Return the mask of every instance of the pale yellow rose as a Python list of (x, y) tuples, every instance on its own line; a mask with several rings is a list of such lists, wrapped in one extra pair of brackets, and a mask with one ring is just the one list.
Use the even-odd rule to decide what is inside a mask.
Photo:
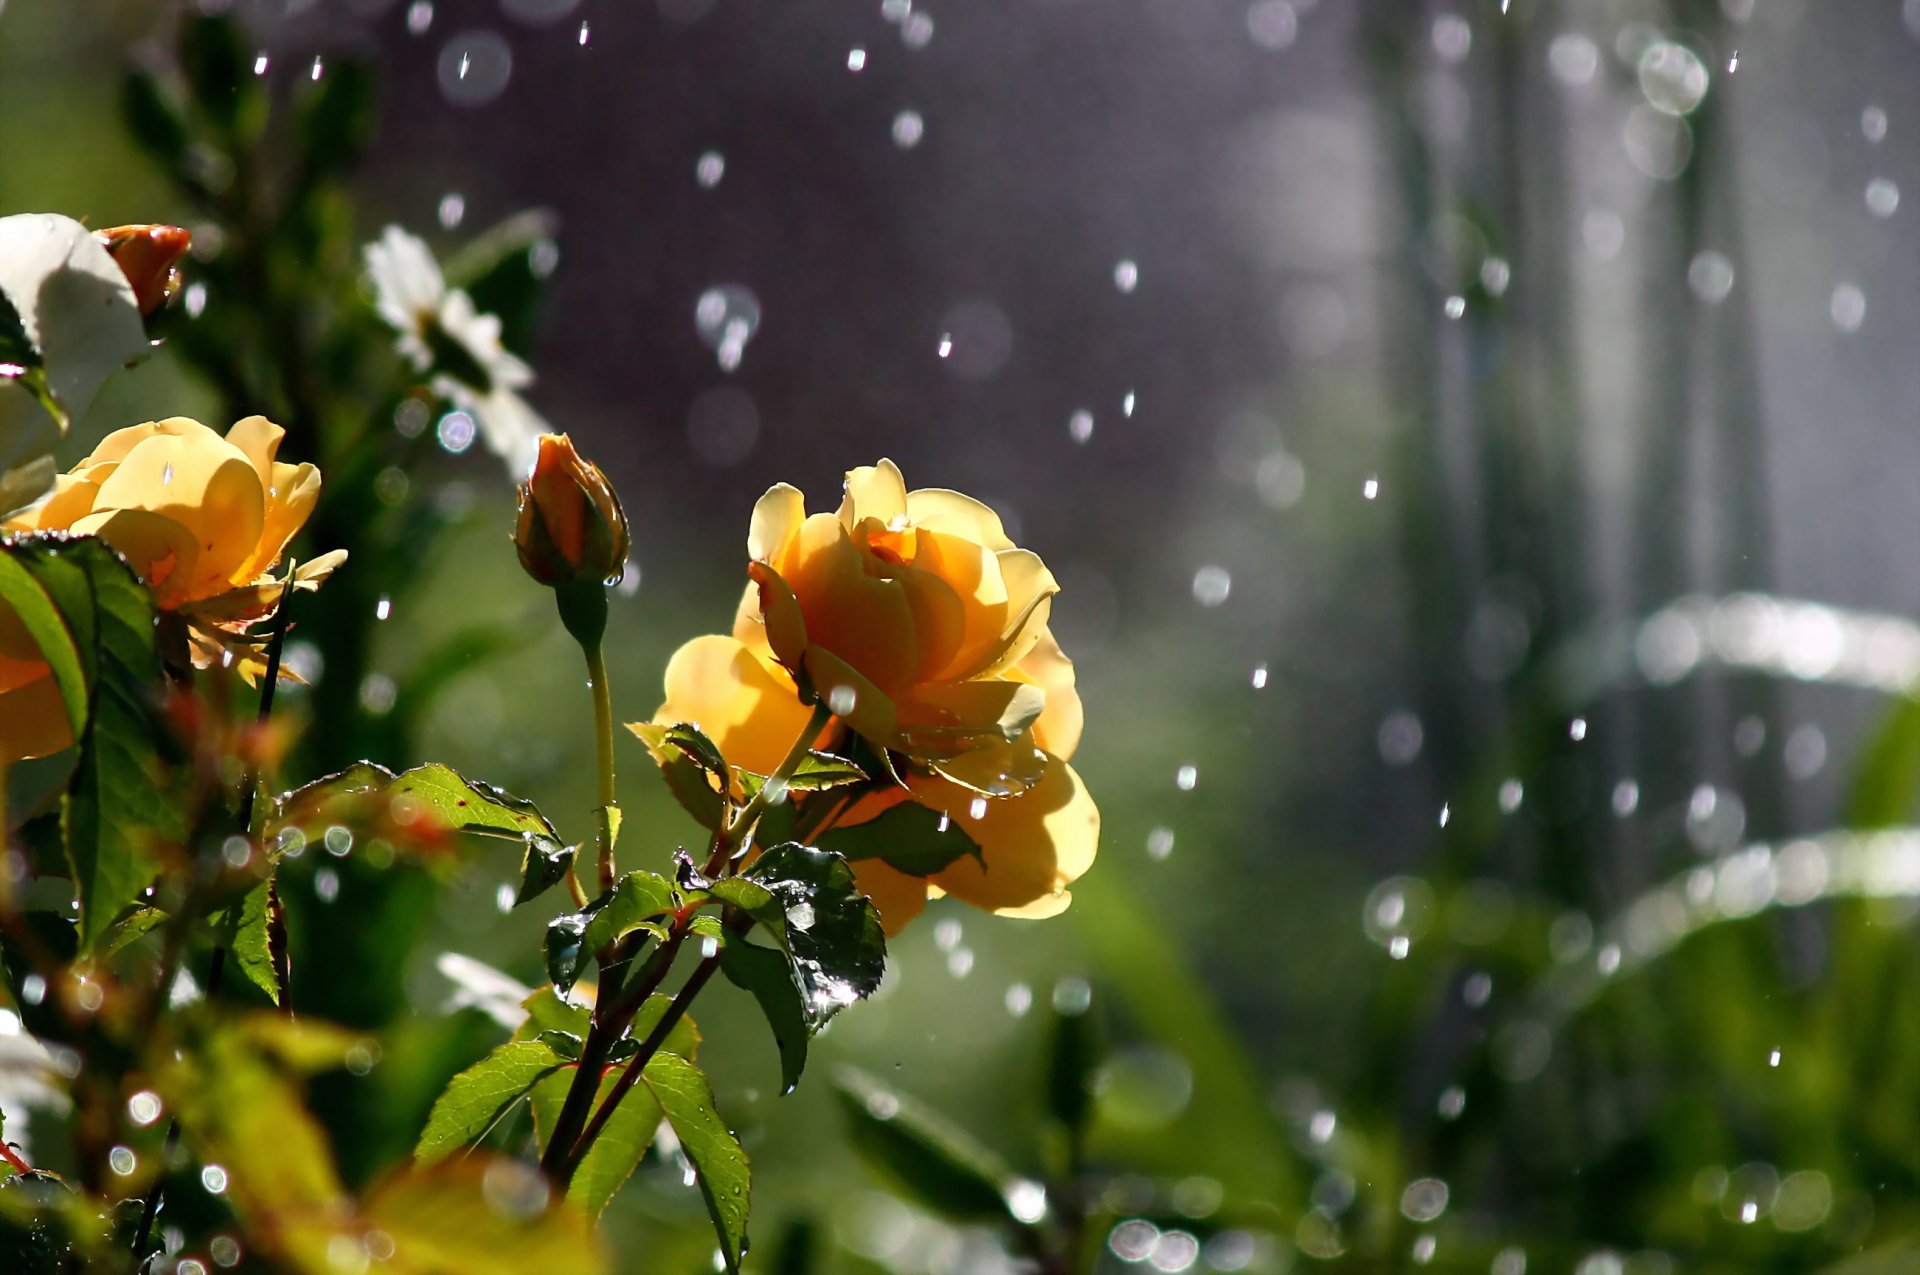
[[(256, 415), (236, 423), (225, 437), (189, 418), (173, 418), (117, 430), (66, 475), (43, 502), (0, 524), (0, 532), (58, 531), (100, 537), (120, 553), (153, 591), (157, 606), (182, 618), (195, 664), (229, 663), (250, 679), (264, 669), (257, 642), (246, 635), (248, 626), (270, 613), (288, 582), (271, 574), (291, 537), (301, 529), (317, 502), (322, 480), (315, 465), (281, 463), (275, 458), (285, 431)], [(0, 697), (0, 717), (7, 721), (0, 747), (15, 758), (42, 755), (71, 742), (47, 670), (12, 614), (0, 614)], [(292, 583), (297, 588), (312, 588), (346, 557), (337, 550), (302, 565)], [(59, 719), (56, 727), (31, 706), (50, 707)]]
[(886, 460), (849, 472), (839, 511), (808, 516), (798, 490), (776, 485), (755, 506), (749, 538), (750, 584), (731, 633), (689, 641), (671, 658), (657, 723), (696, 722), (733, 764), (762, 774), (772, 771), (809, 720), (809, 694), (827, 702), (838, 719), (819, 743), (848, 728), (903, 760), (908, 791), (863, 799), (841, 822), (861, 822), (908, 798), (950, 815), (980, 843), (984, 863), (965, 858), (924, 880), (872, 861), (855, 865), (860, 880), (894, 933), (942, 891), (994, 912), (1048, 916), (1068, 906), (1067, 886), (1092, 864), (1098, 840), (1098, 810), (1066, 760), (1078, 745), (1083, 719), (1072, 668), (1046, 626), (1056, 584), (1039, 557), (1012, 544), (994, 511), (961, 493), (937, 489), (908, 492), (896, 466)]

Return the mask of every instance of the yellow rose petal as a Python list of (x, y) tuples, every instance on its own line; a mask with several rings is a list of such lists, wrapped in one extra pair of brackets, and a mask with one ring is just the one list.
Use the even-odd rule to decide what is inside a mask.
[(709, 635), (692, 639), (673, 654), (666, 672), (666, 699), (652, 719), (663, 724), (694, 722), (712, 739), (730, 763), (761, 774), (773, 772), (810, 719), (810, 710), (799, 702), (794, 686), (774, 666), (731, 636)]
[(1100, 821), (1097, 808), (1070, 765), (1055, 758), (1036, 785), (1017, 797), (983, 798), (938, 779), (909, 779), (915, 800), (948, 813), (980, 845), (985, 865), (965, 856), (930, 879), (948, 893), (972, 905), (989, 910), (1033, 916), (1054, 914), (1067, 906), (1066, 887), (1091, 867), (1097, 852)]
[(876, 465), (859, 467), (846, 472), (843, 500), (836, 517), (849, 532), (861, 520), (871, 518), (885, 525), (903, 524), (907, 519), (907, 493), (900, 469), (889, 459), (882, 459)]

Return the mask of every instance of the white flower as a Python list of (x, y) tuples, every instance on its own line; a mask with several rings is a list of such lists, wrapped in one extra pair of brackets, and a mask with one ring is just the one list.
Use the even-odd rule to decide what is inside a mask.
[(377, 241), (366, 245), (363, 252), (379, 315), (398, 332), (397, 350), (420, 372), (435, 371), (429, 388), (474, 418), (490, 449), (505, 459), (516, 480), (531, 471), (540, 433), (550, 432), (546, 421), (516, 391), (533, 384), (531, 367), (500, 344), (501, 322), (497, 316), (479, 312), (467, 292), (450, 288), (424, 241), (391, 224)]

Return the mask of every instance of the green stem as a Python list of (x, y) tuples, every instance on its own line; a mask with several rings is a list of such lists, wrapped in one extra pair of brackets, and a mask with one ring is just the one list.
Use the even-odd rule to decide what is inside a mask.
[(590, 645), (583, 645), (594, 705), (598, 769), (597, 840), (599, 885), (603, 892), (612, 889), (617, 878), (615, 858), (615, 822), (617, 814), (617, 798), (614, 759), (614, 725), (609, 684), (600, 643), (596, 642)]
[(774, 804), (770, 791), (781, 800), (786, 799), (786, 783), (810, 751), (813, 742), (833, 718), (831, 711), (824, 702), (815, 705), (809, 721), (775, 771), (755, 794), (715, 836), (713, 851), (704, 872), (711, 877), (722, 871), (727, 861), (740, 846), (769, 805)]

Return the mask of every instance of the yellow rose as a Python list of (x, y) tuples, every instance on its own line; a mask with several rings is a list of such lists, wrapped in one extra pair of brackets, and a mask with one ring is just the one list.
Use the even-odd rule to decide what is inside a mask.
[(771, 488), (754, 509), (749, 539), (751, 583), (730, 636), (712, 635), (689, 641), (670, 660), (658, 723), (696, 722), (734, 765), (770, 773), (809, 721), (809, 703), (825, 701), (838, 719), (822, 743), (844, 727), (905, 759), (907, 791), (865, 798), (841, 822), (857, 823), (904, 799), (948, 813), (981, 845), (983, 863), (964, 858), (928, 878), (911, 877), (875, 860), (858, 863), (855, 872), (894, 933), (942, 891), (996, 912), (1033, 916), (1057, 914), (1070, 900), (1065, 887), (1091, 865), (1097, 847), (1099, 812), (1068, 764), (1083, 727), (1073, 670), (1046, 626), (1056, 582), (1037, 556), (1012, 544), (993, 510), (958, 492), (936, 489), (908, 492), (895, 464), (887, 460), (849, 472), (838, 512), (807, 515), (801, 493), (785, 484)]
[[(230, 663), (251, 680), (265, 668), (257, 643), (246, 636), (248, 626), (271, 612), (287, 582), (270, 574), (289, 541), (305, 522), (317, 501), (322, 479), (314, 465), (277, 462), (276, 455), (285, 431), (257, 415), (236, 423), (225, 438), (196, 421), (177, 417), (122, 429), (109, 435), (68, 474), (57, 477), (54, 491), (41, 503), (0, 524), (0, 532), (60, 531), (100, 537), (122, 554), (153, 592), (158, 607), (183, 619), (195, 664)], [(12, 614), (0, 614), (0, 694), (47, 699), (51, 681)], [(64, 719), (55, 732), (35, 714), (32, 732), (8, 698), (0, 710), (9, 722), (4, 747), (43, 745), (58, 734), (59, 744), (20, 756), (42, 755), (68, 743)], [(312, 588), (346, 557), (337, 550), (301, 566), (292, 582), (295, 588)]]

